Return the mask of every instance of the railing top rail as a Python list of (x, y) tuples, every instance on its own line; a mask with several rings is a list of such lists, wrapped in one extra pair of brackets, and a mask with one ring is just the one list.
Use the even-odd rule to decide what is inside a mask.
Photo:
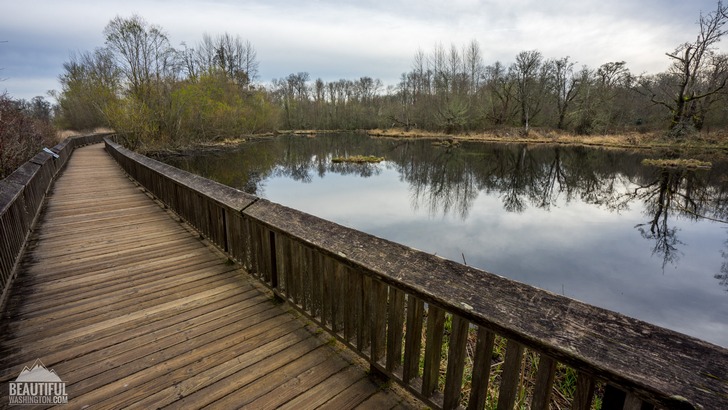
[(266, 225), (277, 232), (294, 238), (338, 260), (419, 298), (557, 359), (576, 368), (639, 393), (646, 400), (660, 403), (671, 408), (702, 406), (707, 408), (728, 407), (728, 349), (635, 319), (432, 255), (276, 204), (188, 173), (131, 152), (107, 141), (127, 156), (180, 183), (193, 188), (219, 202), (240, 210), (244, 209), (243, 214)]
[(296, 210), (261, 199), (245, 210), (245, 214), (263, 222), (272, 228), (304, 241), (334, 257), (371, 273), (383, 281), (478, 324), (585, 371), (597, 373), (600, 378), (625, 386), (653, 392), (652, 401), (661, 397), (690, 398), (690, 402), (714, 401), (719, 395), (728, 405), (728, 349), (695, 338), (480, 270), (336, 224)]
[(33, 157), (21, 165), (0, 182), (0, 216), (11, 206), (18, 196), (22, 194), (23, 190), (28, 183), (42, 167), (52, 156), (45, 152), (39, 152)]
[[(0, 210), (0, 214), (6, 211), (28, 183), (39, 170), (46, 162), (53, 159), (52, 155), (44, 151), (40, 151), (26, 162), (21, 165), (9, 175), (0, 182)], [(50, 150), (58, 154), (62, 153), (70, 143), (70, 149), (75, 148), (76, 142), (81, 140), (85, 141), (91, 138), (97, 138), (100, 143), (102, 137), (113, 134), (111, 133), (100, 133), (95, 134), (75, 136), (67, 138), (55, 145)]]
[(240, 210), (246, 207), (258, 199), (254, 196), (233, 188), (199, 176), (160, 162), (140, 154), (133, 152), (106, 138), (106, 143), (110, 145), (135, 161), (163, 175), (181, 185), (186, 186), (232, 209)]
[(4, 180), (0, 180), (0, 216), (7, 211), (7, 210), (22, 192), (23, 186)]

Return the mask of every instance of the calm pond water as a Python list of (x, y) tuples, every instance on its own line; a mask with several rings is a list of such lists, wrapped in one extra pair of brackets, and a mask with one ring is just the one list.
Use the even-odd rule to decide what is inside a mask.
[[(286, 136), (246, 143), (235, 149), (164, 159), (168, 163), (222, 183), (335, 222), (520, 281), (728, 347), (728, 224), (715, 220), (728, 220), (728, 163), (715, 160), (710, 170), (686, 171), (641, 165), (649, 154), (597, 149), (475, 143), (464, 143), (455, 147), (436, 146), (430, 141), (375, 139), (363, 135), (341, 134), (314, 137)], [(361, 165), (331, 162), (333, 156), (376, 155), (387, 159), (382, 163)]]

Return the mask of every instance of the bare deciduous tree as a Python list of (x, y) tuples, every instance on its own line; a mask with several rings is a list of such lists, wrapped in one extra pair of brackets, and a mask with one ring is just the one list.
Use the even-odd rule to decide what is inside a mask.
[(161, 27), (148, 24), (141, 16), (135, 15), (130, 18), (123, 18), (119, 16), (110, 21), (104, 30), (107, 46), (112, 52), (117, 63), (128, 82), (131, 94), (137, 97), (142, 102), (148, 102), (152, 94), (152, 86), (156, 86), (164, 80), (176, 76), (177, 68), (176, 51), (171, 47), (167, 36)]
[(480, 82), (484, 75), (484, 68), (480, 46), (477, 40), (473, 40), (465, 47), (463, 56), (469, 80), (469, 91), (471, 96), (475, 95), (478, 91), (480, 87)]
[(515, 63), (511, 66), (510, 71), (514, 75), (516, 83), (516, 98), (520, 104), (521, 112), (521, 124), (524, 128), (525, 132), (529, 133), (529, 120), (539, 112), (543, 95), (540, 89), (542, 86), (539, 76), (542, 70), (543, 56), (539, 51), (532, 50), (522, 52), (517, 55)]
[(205, 33), (202, 40), (198, 45), (197, 49), (189, 53), (188, 65), (193, 69), (188, 68), (188, 73), (194, 77), (194, 73), (201, 72), (211, 73), (215, 71), (222, 73), (228, 78), (241, 86), (246, 87), (258, 77), (259, 64), (257, 60), (257, 53), (252, 44), (238, 36), (232, 36), (228, 32), (214, 37)]
[(501, 62), (497, 61), (493, 65), (487, 66), (485, 72), (486, 86), (491, 95), (490, 110), (487, 115), (494, 125), (501, 126), (508, 124), (516, 114), (515, 107), (516, 93), (515, 88), (515, 82), (511, 73), (508, 73), (506, 68)]
[(565, 125), (565, 120), (567, 111), (571, 103), (578, 96), (578, 87), (579, 81), (578, 77), (574, 72), (574, 62), (569, 61), (569, 56), (563, 58), (551, 61), (551, 65), (553, 69), (553, 79), (556, 101), (556, 105), (558, 116), (557, 129), (564, 129)]
[(641, 85), (644, 90), (650, 94), (652, 102), (670, 110), (672, 117), (671, 129), (674, 136), (680, 137), (694, 130), (699, 130), (702, 126), (702, 119), (705, 113), (700, 111), (705, 108), (704, 100), (722, 91), (728, 84), (728, 73), (725, 69), (725, 57), (716, 51), (715, 46), (728, 31), (724, 27), (728, 19), (728, 6), (723, 5), (722, 1), (718, 1), (716, 10), (704, 15), (701, 13), (698, 23), (699, 27), (699, 33), (694, 41), (681, 44), (671, 53), (665, 53), (673, 61), (668, 73), (671, 80), (671, 86), (669, 90), (656, 90), (649, 80), (643, 80)]

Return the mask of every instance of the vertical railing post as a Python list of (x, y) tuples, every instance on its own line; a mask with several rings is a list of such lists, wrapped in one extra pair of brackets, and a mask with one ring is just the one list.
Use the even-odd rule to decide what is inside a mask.
[(419, 376), (419, 368), (422, 334), (423, 320), (424, 302), (411, 295), (407, 295), (407, 312), (405, 342), (405, 349), (403, 369), (403, 383), (408, 386), (410, 381)]
[(498, 410), (509, 410), (513, 409), (516, 401), (518, 391), (522, 360), (524, 349), (522, 345), (514, 341), (508, 340), (506, 347), (506, 353), (503, 366), (502, 380), (501, 381), (497, 407)]
[(582, 371), (577, 372), (576, 390), (573, 401), (572, 408), (576, 410), (586, 410), (590, 409), (594, 394), (595, 388), (595, 380), (591, 375)]
[(221, 241), (220, 245), (223, 250), (226, 254), (229, 254), (228, 234), (227, 219), (227, 208), (223, 206), (220, 206), (220, 217), (221, 217), (220, 221), (221, 225), (218, 230), (218, 234), (220, 235), (220, 241)]
[(495, 334), (479, 326), (477, 334), (477, 340), (475, 348), (472, 370), (471, 390), (467, 410), (480, 410), (484, 408), (486, 402), (491, 370), (491, 361), (495, 338)]
[(425, 355), (421, 393), (426, 397), (431, 397), (438, 387), (438, 381), (441, 359), (441, 351), (445, 321), (445, 312), (434, 305), (430, 304), (427, 310), (427, 323), (426, 334)]
[(453, 315), (452, 318), (451, 336), (449, 344), (444, 394), (443, 409), (454, 409), (458, 408), (461, 394), (466, 351), (466, 347), (469, 328), (469, 322), (457, 315)]
[(536, 377), (534, 390), (531, 405), (531, 409), (549, 409), (549, 403), (554, 380), (557, 362), (550, 357), (543, 354), (541, 354), (539, 359), (538, 368), (538, 372)]
[(276, 243), (275, 232), (271, 230), (269, 233), (269, 237), (271, 272), (271, 287), (276, 290), (281, 290), (278, 287), (278, 274), (276, 253)]

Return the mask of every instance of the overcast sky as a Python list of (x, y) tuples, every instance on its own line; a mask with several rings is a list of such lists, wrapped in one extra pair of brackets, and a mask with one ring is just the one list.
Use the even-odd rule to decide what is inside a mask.
[(195, 1), (190, 0), (56, 1), (4, 1), (0, 9), (0, 88), (15, 98), (30, 98), (60, 87), (57, 79), (71, 52), (92, 50), (104, 45), (103, 28), (116, 15), (127, 17), (136, 14), (166, 30), (173, 46), (178, 47), (183, 42), (194, 47), (205, 32), (214, 35), (227, 32), (251, 41), (258, 54), (261, 83), (296, 72), (308, 72), (313, 80), (319, 77), (327, 81), (368, 76), (381, 79), (387, 85), (395, 85), (402, 73), (410, 70), (413, 56), (419, 48), (428, 53), (436, 44), (461, 46), (474, 39), (479, 41), (486, 65), (498, 61), (510, 65), (519, 51), (537, 49), (547, 58), (571, 57), (580, 66), (585, 64), (593, 68), (610, 61), (625, 61), (633, 73), (657, 73), (667, 69), (668, 60), (664, 53), (673, 50), (678, 44), (696, 39), (698, 14), (715, 10), (716, 0), (367, 0), (359, 1), (337, 0), (251, 0), (245, 1), (217, 0)]

